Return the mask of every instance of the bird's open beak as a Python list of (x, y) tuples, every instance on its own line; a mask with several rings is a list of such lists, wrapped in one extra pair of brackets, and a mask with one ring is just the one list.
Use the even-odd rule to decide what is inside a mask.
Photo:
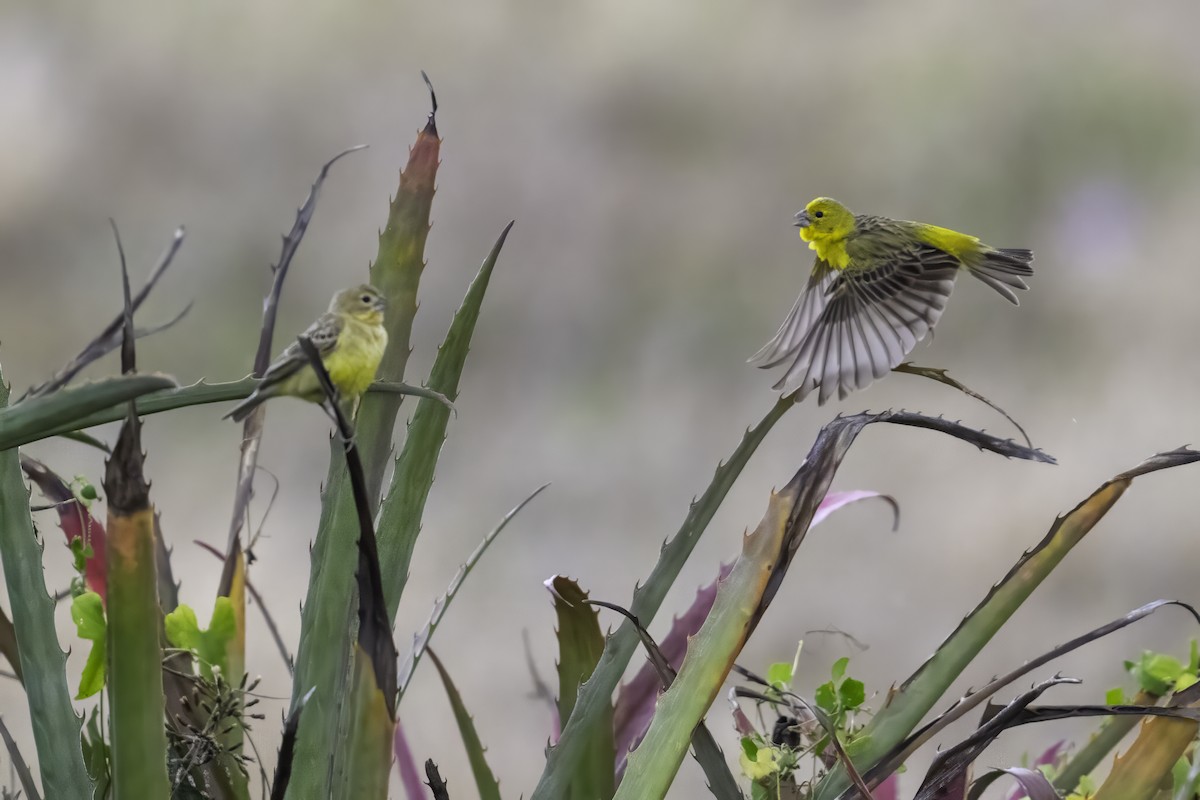
[(796, 213), (794, 217), (795, 220), (794, 225), (800, 228), (807, 228), (811, 223), (811, 221), (807, 210), (803, 210)]

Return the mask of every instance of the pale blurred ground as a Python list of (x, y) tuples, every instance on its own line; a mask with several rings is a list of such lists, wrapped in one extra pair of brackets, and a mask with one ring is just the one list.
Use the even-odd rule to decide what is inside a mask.
[[(891, 535), (883, 506), (849, 509), (810, 537), (773, 609), (743, 655), (749, 667), (789, 658), (806, 630), (838, 626), (871, 646), (859, 654), (834, 637), (808, 636), (802, 685), (812, 687), (841, 654), (874, 692), (906, 677), (1050, 523), (1105, 479), (1155, 452), (1196, 440), (1197, 216), (1200, 211), (1200, 7), (1195, 2), (811, 3), (707, 4), (663, 2), (438, 4), (231, 2), (82, 4), (9, 0), (0, 13), (0, 359), (18, 390), (45, 378), (117, 311), (120, 291), (107, 217), (118, 219), (138, 281), (179, 222), (190, 232), (178, 262), (142, 315), (147, 325), (196, 300), (185, 323), (141, 346), (141, 365), (191, 379), (241, 377), (251, 363), (268, 264), (321, 162), (349, 144), (373, 145), (336, 166), (286, 288), (277, 342), (309, 322), (334, 288), (363, 279), (406, 148), (428, 110), (421, 67), (436, 81), (445, 141), (410, 377), (420, 380), (469, 279), (505, 221), (517, 219), (484, 309), (397, 629), (401, 650), (460, 561), (505, 511), (545, 480), (554, 485), (520, 517), (472, 576), (437, 638), (509, 796), (528, 795), (541, 769), (549, 721), (530, 688), (519, 632), (528, 628), (543, 676), (554, 676), (553, 617), (542, 581), (556, 571), (577, 577), (597, 597), (624, 603), (719, 461), (772, 403), (771, 376), (744, 365), (785, 313), (811, 261), (789, 222), (812, 195), (832, 194), (859, 210), (937, 222), (1039, 253), (1033, 288), (1017, 311), (980, 285), (965, 280), (919, 363), (942, 366), (1008, 408), (1061, 466), (1008, 462), (930, 432), (874, 426), (863, 435), (834, 485), (892, 492), (904, 506), (901, 530)], [(962, 688), (1158, 596), (1196, 600), (1195, 467), (1145, 478), (1028, 603), (963, 678)], [(220, 564), (190, 542), (225, 540), (239, 431), (210, 406), (147, 422), (148, 469), (187, 602), (208, 609)], [(785, 418), (734, 489), (652, 628), (658, 634), (761, 516), (769, 488), (786, 482), (831, 414), (901, 405), (1008, 432), (991, 412), (931, 383), (899, 375), (832, 408), (808, 403)], [(262, 463), (283, 481), (252, 576), (294, 646), (326, 459), (326, 422), (317, 409), (286, 402), (273, 406)], [(1121, 661), (1148, 647), (1183, 653), (1194, 628), (1168, 610), (1055, 666), (1087, 683), (1052, 693), (1052, 702), (1095, 701), (1122, 679)], [(401, 713), (417, 756), (439, 761), (456, 799), (475, 793), (445, 697), (430, 670), (423, 667)], [(979, 763), (999, 766), (1088, 726), (1054, 725), (1009, 732)], [(268, 694), (287, 696), (287, 677), (255, 610), (250, 613), (250, 663)], [(61, 440), (29, 448), (62, 474), (102, 474), (96, 452)], [(14, 685), (2, 684), (0, 703), (30, 756), (28, 714)], [(66, 585), (68, 558), (55, 525), (44, 519), (52, 584)], [(701, 797), (702, 776), (690, 758), (671, 797)], [(277, 746), (278, 701), (255, 737), (265, 753)], [(724, 701), (710, 718), (732, 753)]]

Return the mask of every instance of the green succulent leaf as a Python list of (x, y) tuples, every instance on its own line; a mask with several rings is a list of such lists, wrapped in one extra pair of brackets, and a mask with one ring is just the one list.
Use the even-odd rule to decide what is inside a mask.
[(815, 694), (815, 701), (819, 708), (831, 715), (836, 713), (838, 706), (838, 699), (837, 690), (833, 682), (831, 681), (817, 687)]
[(752, 761), (756, 760), (759, 747), (752, 737), (745, 736), (740, 739), (741, 748), (746, 757)]
[(838, 690), (838, 694), (841, 705), (844, 710), (857, 709), (865, 700), (865, 687), (862, 681), (851, 678), (847, 678), (842, 683)]
[(783, 689), (790, 685), (793, 677), (792, 664), (785, 662), (776, 662), (769, 666), (767, 674), (767, 681), (774, 687), (778, 689)]
[(844, 657), (835, 661), (831, 669), (832, 678), (835, 683), (839, 682), (845, 676), (849, 661), (849, 657)]
[(107, 629), (103, 601), (96, 592), (87, 591), (73, 598), (71, 609), (71, 616), (76, 626), (78, 637), (92, 643), (81, 677), (78, 692), (74, 699), (81, 700), (94, 695), (103, 688), (105, 680)]
[(209, 627), (205, 629), (200, 628), (194, 611), (187, 605), (181, 604), (166, 616), (164, 623), (167, 639), (173, 646), (192, 652), (197, 658), (206, 677), (211, 680), (214, 666), (226, 675), (228, 668), (227, 648), (237, 632), (233, 605), (229, 597), (222, 596), (216, 599)]
[(1179, 660), (1170, 655), (1146, 651), (1138, 662), (1126, 662), (1126, 668), (1134, 678), (1140, 688), (1157, 695), (1165, 695), (1174, 689), (1176, 683), (1184, 674), (1184, 666)]

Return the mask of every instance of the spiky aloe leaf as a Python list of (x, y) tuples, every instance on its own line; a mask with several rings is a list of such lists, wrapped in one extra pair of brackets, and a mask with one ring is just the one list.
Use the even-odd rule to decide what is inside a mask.
[(991, 680), (987, 684), (959, 699), (948, 710), (920, 728), (909, 736), (883, 759), (871, 768), (870, 774), (876, 778), (898, 769), (918, 748), (932, 740), (950, 725), (981, 704), (987, 702), (996, 692), (1020, 678), (1076, 649), (1145, 618), (1164, 606), (1178, 606), (1188, 611), (1196, 621), (1200, 623), (1200, 613), (1191, 606), (1179, 601), (1157, 600), (1073, 639), (1025, 662), (1021, 666)]
[[(1098, 730), (1063, 767), (1055, 776), (1053, 783), (1056, 790), (1066, 793), (1075, 790), (1081, 778), (1095, 770), (1138, 723), (1139, 719), (1133, 716), (1119, 716), (1106, 719)], [(1153, 705), (1160, 697), (1143, 690), (1138, 692), (1130, 702), (1134, 705)]]
[[(1137, 737), (1127, 750), (1116, 758), (1111, 771), (1094, 796), (1094, 800), (1151, 800), (1157, 796), (1164, 781), (1169, 778), (1173, 767), (1197, 737), (1198, 723), (1194, 720), (1153, 717), (1143, 723)], [(1192, 704), (1193, 709), (1200, 704)]]
[[(628, 754), (641, 739), (653, 716), (656, 701), (662, 688), (662, 682), (653, 664), (647, 661), (630, 680), (621, 686), (614, 704), (614, 729), (618, 775), (623, 775)], [(720, 581), (725, 579), (732, 567), (731, 563), (720, 567), (716, 581), (698, 589), (691, 605), (683, 614), (674, 618), (671, 629), (658, 645), (668, 665), (677, 672), (686, 653), (688, 639), (697, 633), (711, 610)]]
[[(402, 381), (411, 350), (411, 332), (418, 305), (418, 289), (425, 262), (424, 253), (440, 155), (440, 139), (436, 125), (437, 102), (431, 88), (432, 111), (409, 152), (408, 163), (400, 175), (397, 193), (390, 206), (387, 222), (380, 235), (377, 256), (370, 269), (371, 281), (389, 301), (386, 322), (390, 343), (378, 371), (379, 380)], [(402, 397), (380, 396), (364, 398), (356, 426), (365, 434), (362, 456), (371, 507), (377, 507), (384, 474), (391, 451), (391, 440)]]
[[(1058, 518), (1039, 544), (1027, 552), (926, 662), (896, 692), (885, 707), (880, 710), (848, 748), (856, 764), (861, 767), (871, 766), (882, 759), (905, 739), (982, 648), (1050, 573), (1118, 501), (1136, 476), (1199, 461), (1200, 452), (1182, 448), (1157, 455), (1108, 481), (1066, 515)], [(815, 800), (834, 800), (849, 786), (845, 774), (839, 767), (820, 782), (814, 795)]]
[[(559, 648), (558, 671), (559, 680), (558, 709), (560, 721), (568, 721), (574, 706), (579, 687), (591, 674), (604, 648), (604, 638), (598, 619), (598, 612), (586, 604), (589, 595), (575, 581), (561, 576), (555, 576), (545, 582), (553, 596)], [(582, 800), (606, 800), (612, 796), (614, 789), (613, 763), (615, 751), (611, 718), (609, 724), (598, 726), (588, 749), (588, 757), (577, 772), (567, 797)]]
[(473, 721), (460, 695), (444, 666), (431, 648), (427, 653), (438, 671), (450, 701), (453, 713), (460, 732), (476, 784), (480, 800), (501, 800), (499, 786), (486, 761), (484, 748), (475, 729)]
[[(708, 789), (719, 800), (744, 800), (722, 752), (705, 723), (702, 719), (692, 732), (692, 746), (694, 755), (709, 781)], [(642, 644), (646, 650), (649, 661), (656, 672), (662, 688), (669, 689), (677, 674), (658, 645), (637, 619), (624, 608), (602, 601), (589, 601), (594, 604), (620, 613), (635, 626)]]
[(32, 397), (0, 410), (0, 450), (6, 450), (80, 426), (78, 421), (94, 413), (149, 393), (177, 387), (175, 380), (164, 375), (144, 374), (111, 377), (37, 397)]
[(712, 610), (699, 633), (692, 639), (677, 680), (661, 698), (645, 739), (629, 758), (626, 774), (615, 796), (619, 800), (664, 796), (682, 761), (692, 731), (706, 713), (745, 642), (776, 593), (846, 453), (864, 426), (878, 422), (889, 422), (938, 430), (1005, 456), (1044, 460), (1045, 455), (947, 421), (903, 412), (886, 412), (838, 418), (823, 428), (804, 463), (782, 491), (771, 496), (766, 514), (755, 532), (744, 540), (742, 553), (719, 589)]
[(680, 672), (671, 688), (659, 698), (657, 711), (640, 745), (629, 757), (626, 772), (615, 796), (617, 800), (665, 796), (686, 752), (694, 728), (707, 712), (747, 635), (758, 600), (766, 590), (771, 564), (783, 549), (788, 520), (799, 497), (798, 475), (779, 494), (771, 496), (766, 517), (746, 540), (742, 554), (723, 583), (705, 623), (691, 642)]
[[(614, 725), (617, 753), (617, 773), (623, 774), (627, 754), (644, 734), (653, 715), (655, 702), (660, 689), (660, 682), (652, 664), (646, 662), (631, 680), (622, 685), (614, 705)], [(732, 564), (721, 566), (715, 582), (698, 589), (692, 604), (685, 613), (675, 618), (669, 632), (658, 645), (672, 668), (678, 671), (686, 652), (688, 639), (697, 633), (710, 612), (720, 582), (727, 577)], [(893, 497), (870, 491), (829, 492), (820, 503), (812, 521), (814, 527), (837, 510), (858, 501), (875, 498), (883, 499), (892, 506), (896, 526), (899, 519), (899, 507)]]
[[(29, 510), (29, 493), (23, 480), (17, 450), (0, 451), (0, 547), (15, 636), (36, 745), (43, 789), (49, 797), (84, 800), (91, 796), (91, 785), (84, 763), (81, 742), (81, 722), (73, 710), (65, 672), (65, 655), (55, 635), (54, 604), (46, 589), (42, 564), (42, 548), (38, 541)], [(10, 391), (0, 374), (0, 409), (7, 404)]]
[(916, 795), (914, 800), (940, 800), (945, 797), (960, 797), (965, 796), (973, 764), (982, 753), (1004, 730), (1020, 723), (1021, 715), (1029, 705), (1051, 687), (1065, 683), (1079, 684), (1079, 679), (1057, 677), (1038, 684), (1028, 691), (1023, 693), (994, 714), (985, 714), (985, 720), (976, 731), (960, 743), (939, 753), (930, 767)]
[(327, 407), (334, 415), (342, 444), (358, 522), (356, 545), (358, 560), (356, 572), (358, 639), (353, 646), (352, 665), (354, 671), (349, 688), (348, 709), (343, 715), (348, 733), (338, 741), (339, 750), (334, 754), (334, 796), (343, 797), (385, 798), (390, 770), (390, 751), (394, 734), (397, 679), (397, 653), (385, 609), (373, 517), (364, 470), (357, 447), (354, 430), (343, 409), (336, 389), (313, 342), (303, 335), (297, 342), (310, 363), (325, 394)]
[[(795, 403), (781, 397), (763, 419), (753, 428), (747, 431), (727, 462), (719, 465), (710, 484), (699, 498), (693, 502), (680, 530), (662, 549), (659, 559), (646, 582), (635, 590), (630, 610), (645, 626), (650, 624), (687, 559), (738, 476), (771, 429)], [(565, 726), (558, 743), (548, 753), (546, 766), (530, 800), (556, 800), (567, 790), (573, 773), (587, 756), (587, 745), (592, 731), (606, 722), (612, 695), (640, 641), (635, 627), (627, 621), (606, 642), (605, 650), (591, 678), (581, 689), (569, 724)]]
[(104, 484), (108, 505), (107, 542), (108, 577), (108, 688), (111, 705), (111, 744), (113, 789), (116, 800), (170, 796), (166, 763), (167, 744), (164, 726), (163, 652), (160, 640), (160, 610), (157, 594), (156, 557), (154, 512), (144, 474), (139, 420), (131, 416), (124, 424), (105, 471)]
[[(384, 587), (389, 619), (394, 619), (407, 579), (412, 554), (419, 532), (424, 509), (433, 481), (435, 469), (445, 437), (450, 414), (447, 407), (422, 400), (413, 415), (402, 450), (396, 461), (390, 489), (380, 511), (379, 544), (382, 573), (392, 578)], [(511, 221), (503, 230), (468, 290), (460, 307), (454, 317), (429, 375), (428, 386), (454, 401), (458, 395), (460, 380), (485, 293), (498, 257), (513, 223)]]
[(6, 613), (0, 608), (0, 654), (4, 655), (12, 669), (18, 681), (23, 682), (18, 644), (14, 626)]
[(390, 703), (377, 683), (371, 657), (357, 644), (352, 659), (353, 675), (348, 696), (349, 712), (353, 722), (348, 729), (348, 739), (343, 749), (345, 753), (345, 765), (340, 775), (341, 789), (332, 796), (368, 800), (386, 800), (391, 771), (392, 755), (396, 726), (391, 714)]
[[(258, 381), (252, 378), (246, 378), (237, 381), (210, 383), (202, 381), (187, 386), (154, 391), (136, 398), (135, 407), (139, 416), (151, 415), (181, 408), (244, 399), (257, 387)], [(55, 436), (73, 435), (78, 430), (123, 419), (127, 410), (127, 405), (122, 403), (109, 406), (41, 432), (27, 441), (33, 441)], [(400, 382), (378, 381), (368, 389), (368, 394), (384, 394), (428, 398), (452, 407), (445, 397), (426, 388), (413, 386)]]
[[(290, 800), (325, 800), (329, 795), (337, 765), (333, 763), (346, 732), (345, 702), (354, 636), (359, 525), (358, 514), (340, 442), (334, 441), (322, 501), (322, 512), (311, 554), (311, 571), (302, 620), (293, 687), (293, 704), (315, 687), (298, 734), (294, 772), (287, 795)], [(378, 374), (382, 380), (401, 380), (409, 355), (411, 330), (417, 307), (417, 291), (424, 264), (424, 249), (439, 157), (440, 144), (433, 113), (412, 148), (379, 242), (379, 248), (370, 279), (388, 299), (386, 323), (390, 341)], [(363, 397), (356, 424), (370, 507), (374, 511), (390, 448), (400, 398), (376, 393)]]
[(416, 668), (446, 612), (467, 578), (481, 559), (484, 553), (517, 514), (550, 484), (544, 484), (533, 492), (503, 517), (497, 526), (488, 533), (467, 558), (452, 578), (445, 592), (435, 602), (429, 618), (420, 632), (415, 635), (412, 647), (398, 675), (398, 701), (402, 699), (410, 683)]

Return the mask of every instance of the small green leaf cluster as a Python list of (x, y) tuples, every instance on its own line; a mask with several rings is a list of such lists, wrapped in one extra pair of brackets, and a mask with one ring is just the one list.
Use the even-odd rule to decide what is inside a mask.
[(849, 658), (843, 657), (834, 663), (831, 670), (831, 679), (817, 687), (814, 697), (817, 706), (828, 715), (835, 728), (840, 732), (851, 733), (854, 715), (860, 708), (865, 700), (865, 687), (863, 682), (846, 676)]
[[(1200, 672), (1200, 646), (1195, 639), (1191, 641), (1189, 663), (1185, 665), (1174, 657), (1167, 654), (1150, 651), (1145, 651), (1137, 661), (1124, 661), (1124, 668), (1133, 676), (1140, 690), (1159, 696), (1183, 690), (1195, 683)], [(1118, 704), (1125, 701), (1110, 699), (1114, 697), (1122, 697), (1120, 688), (1109, 691), (1107, 703)]]
[(769, 737), (756, 733), (742, 738), (739, 761), (743, 774), (752, 781), (752, 799), (780, 797), (780, 786), (796, 786), (796, 773), (805, 755), (813, 756), (819, 772), (833, 762), (833, 754), (825, 752), (830, 746), (829, 731), (834, 731), (841, 742), (850, 742), (862, 726), (855, 720), (865, 709), (866, 692), (864, 683), (847, 675), (849, 658), (842, 657), (832, 665), (829, 680), (816, 687), (812, 703), (804, 702), (791, 688), (796, 673), (796, 663), (776, 662), (768, 667), (761, 703), (769, 704), (779, 716)]
[(195, 612), (183, 603), (165, 617), (164, 624), (167, 639), (173, 646), (190, 652), (196, 659), (200, 667), (200, 674), (207, 682), (214, 682), (214, 670), (228, 677), (228, 664), (227, 649), (236, 634), (236, 623), (232, 603), (229, 597), (221, 596), (216, 599), (209, 627), (205, 630), (199, 627)]

